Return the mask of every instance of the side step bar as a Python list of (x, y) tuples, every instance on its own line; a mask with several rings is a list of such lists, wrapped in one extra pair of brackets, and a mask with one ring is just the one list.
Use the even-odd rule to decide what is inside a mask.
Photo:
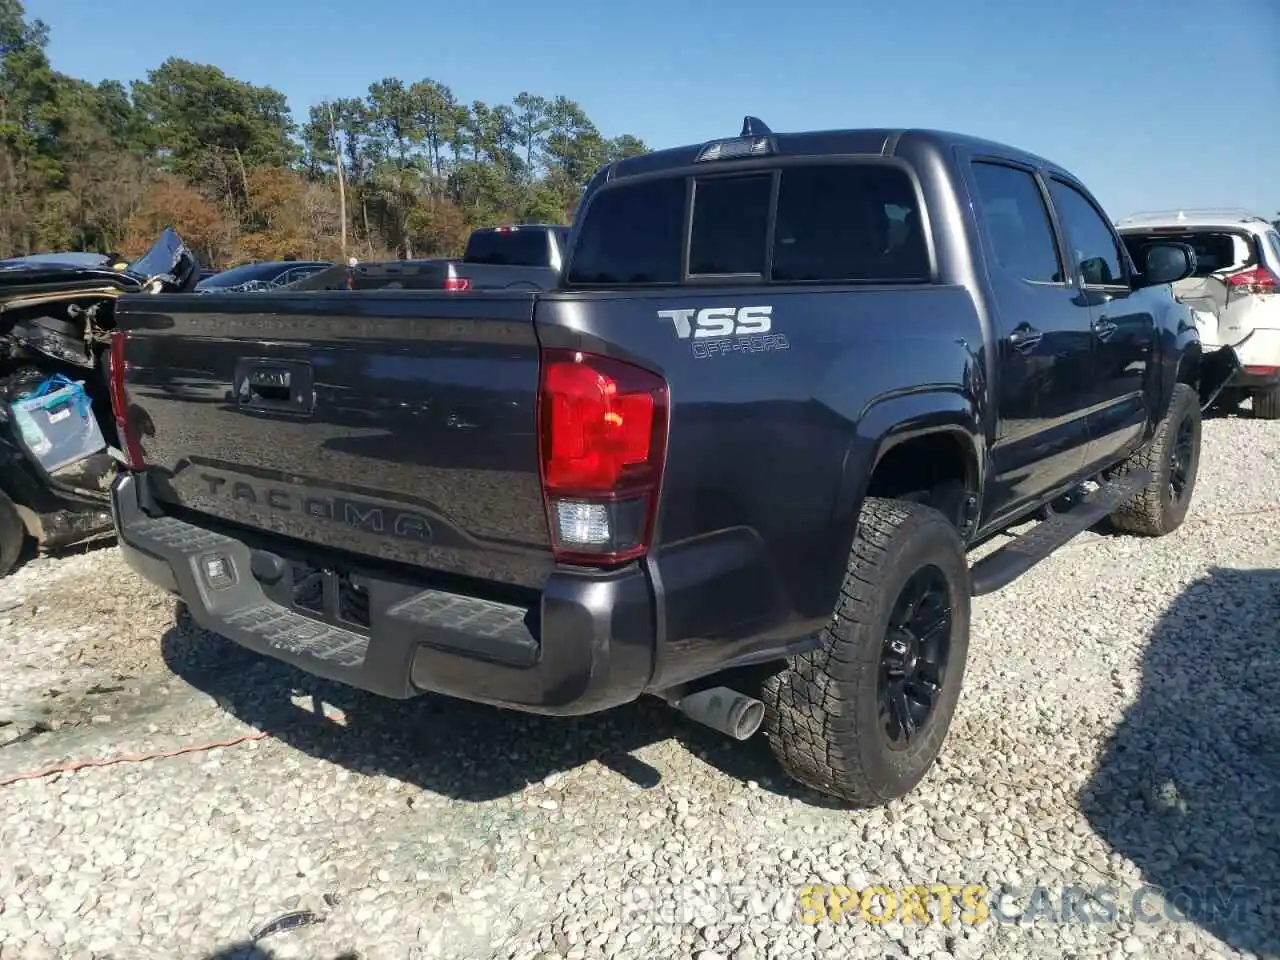
[(1067, 542), (1096, 524), (1139, 493), (1152, 479), (1149, 471), (1138, 471), (1113, 480), (1095, 490), (1068, 511), (1054, 514), (1005, 546), (985, 557), (971, 568), (972, 595), (979, 596), (993, 592), (1003, 587), (1049, 556)]

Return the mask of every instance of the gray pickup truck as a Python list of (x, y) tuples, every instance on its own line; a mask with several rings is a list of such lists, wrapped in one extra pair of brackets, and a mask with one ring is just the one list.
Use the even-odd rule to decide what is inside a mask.
[(485, 290), (544, 290), (557, 286), (563, 264), (569, 230), (568, 226), (544, 224), (520, 224), (476, 229), (470, 236), (463, 257), (358, 262), (353, 265), (339, 264), (280, 289), (290, 292), (329, 290), (442, 290), (454, 292)]
[[(1136, 263), (1087, 187), (1057, 164), (1005, 145), (938, 131), (875, 129), (776, 134), (749, 117), (740, 135), (612, 162), (587, 185), (559, 285), (546, 292), (483, 291), (462, 296), (422, 291), (125, 297), (117, 308), (113, 391), (128, 464), (112, 490), (123, 557), (141, 574), (182, 598), (199, 625), (310, 672), (395, 698), (430, 692), (545, 714), (588, 714), (652, 694), (714, 728), (743, 739), (762, 726), (783, 767), (802, 782), (857, 804), (880, 804), (911, 791), (937, 758), (958, 702), (969, 643), (971, 597), (1001, 588), (1094, 523), (1148, 537), (1176, 530), (1193, 502), (1203, 402), (1235, 368), (1230, 350), (1206, 356), (1190, 313), (1169, 286), (1194, 270), (1194, 251), (1176, 242), (1150, 244)], [(1031, 530), (975, 562), (971, 549), (1028, 520)]]

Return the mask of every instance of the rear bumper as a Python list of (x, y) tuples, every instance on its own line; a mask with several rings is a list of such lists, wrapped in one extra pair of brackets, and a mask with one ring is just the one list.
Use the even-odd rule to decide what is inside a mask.
[(527, 608), (435, 589), (354, 568), (344, 584), (356, 582), (365, 599), (359, 624), (333, 615), (340, 607), (338, 581), (330, 577), (324, 590), (325, 620), (300, 612), (294, 603), (291, 565), (310, 562), (305, 556), (289, 555), (171, 517), (151, 517), (143, 510), (138, 477), (123, 472), (112, 488), (112, 510), (121, 553), (133, 571), (181, 598), (196, 623), (245, 647), (293, 665), (309, 673), (396, 699), (427, 691), (537, 713), (564, 715), (591, 713), (633, 700), (643, 692), (653, 670), (655, 626), (653, 593), (645, 572), (636, 565), (607, 573), (556, 571), (547, 581), (536, 604)]
[[(1248, 333), (1236, 342), (1234, 348), (1240, 360), (1241, 368), (1230, 383), (1233, 388), (1264, 389), (1280, 383), (1280, 376), (1274, 372), (1280, 365), (1280, 326), (1263, 326), (1251, 324)], [(1274, 315), (1280, 321), (1280, 309)], [(1280, 307), (1280, 301), (1275, 306)]]

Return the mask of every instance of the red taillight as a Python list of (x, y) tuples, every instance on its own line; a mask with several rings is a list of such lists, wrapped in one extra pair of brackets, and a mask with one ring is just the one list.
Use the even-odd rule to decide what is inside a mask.
[(1254, 268), (1226, 277), (1226, 281), (1229, 287), (1228, 299), (1240, 296), (1254, 294), (1275, 294), (1277, 287), (1277, 277), (1264, 266), (1258, 266)]
[(111, 335), (109, 390), (119, 440), (130, 469), (141, 470), (145, 468), (145, 463), (138, 438), (131, 426), (128, 416), (128, 405), (125, 384), (125, 374), (127, 367), (124, 350), (127, 334), (121, 330), (116, 330)]
[(443, 289), (450, 291), (466, 291), (470, 289), (470, 282), (469, 278), (451, 276), (445, 278)]
[(555, 556), (561, 561), (606, 564), (626, 562), (646, 553), (650, 543), (665, 458), (668, 417), (668, 385), (660, 376), (620, 360), (572, 351), (544, 349), (538, 402), (542, 483)]
[(1273, 376), (1280, 372), (1280, 367), (1272, 366), (1247, 365), (1242, 368), (1246, 374), (1260, 376)]

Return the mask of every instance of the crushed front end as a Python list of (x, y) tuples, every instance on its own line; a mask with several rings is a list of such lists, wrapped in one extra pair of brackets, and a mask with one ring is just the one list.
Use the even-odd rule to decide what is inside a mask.
[[(168, 229), (146, 255), (129, 263), (115, 257), (80, 254), (39, 255), (0, 261), (0, 537), (32, 538), (41, 550), (56, 549), (113, 534), (108, 491), (116, 473), (118, 441), (109, 390), (110, 345), (116, 301), (124, 294), (189, 290), (199, 277), (199, 263), (173, 231)], [(24, 413), (29, 400), (51, 390), (69, 391), (77, 413), (92, 426), (95, 442), (87, 444), (72, 457), (43, 461), (31, 441), (47, 439)], [(11, 544), (0, 543), (0, 559), (14, 555)], [(56, 420), (64, 414), (59, 407), (49, 419)]]

